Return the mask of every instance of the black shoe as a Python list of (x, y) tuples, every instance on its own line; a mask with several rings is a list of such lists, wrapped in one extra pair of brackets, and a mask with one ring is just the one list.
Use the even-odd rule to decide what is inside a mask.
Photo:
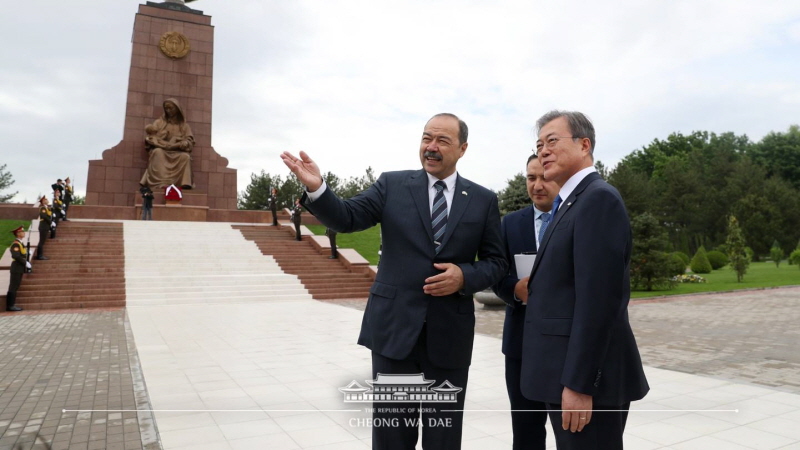
[(23, 309), (17, 306), (12, 306), (7, 308), (7, 311), (14, 312), (23, 311)]
[(41, 260), (48, 260), (51, 258), (44, 256), (38, 256), (34, 259)]

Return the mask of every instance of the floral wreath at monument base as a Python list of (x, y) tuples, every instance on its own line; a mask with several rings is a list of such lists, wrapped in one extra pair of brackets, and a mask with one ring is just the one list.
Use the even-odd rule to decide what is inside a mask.
[(168, 204), (180, 204), (182, 197), (182, 190), (173, 184), (165, 188), (165, 199)]

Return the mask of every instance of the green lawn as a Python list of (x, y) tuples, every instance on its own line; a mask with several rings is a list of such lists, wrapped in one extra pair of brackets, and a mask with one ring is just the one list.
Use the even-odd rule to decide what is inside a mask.
[[(380, 225), (368, 229), (360, 232), (350, 233), (339, 233), (336, 239), (338, 248), (352, 248), (359, 252), (372, 265), (378, 265), (378, 252), (380, 248)], [(306, 225), (307, 228), (317, 235), (324, 235), (325, 227), (321, 225)]]
[[(631, 298), (642, 298), (667, 295), (679, 295), (700, 292), (729, 291), (739, 289), (796, 285), (800, 285), (800, 269), (795, 265), (790, 265), (784, 260), (778, 269), (773, 262), (757, 262), (751, 263), (742, 283), (737, 282), (736, 274), (727, 266), (702, 276), (707, 279), (706, 283), (693, 284), (687, 283), (679, 284), (672, 290), (643, 291), (632, 291)], [(337, 237), (337, 245), (341, 248), (352, 248), (357, 251), (374, 265), (378, 263), (378, 252), (380, 245), (380, 225), (364, 231), (346, 234), (340, 233)], [(321, 225), (306, 225), (312, 232), (318, 235), (324, 235), (325, 227)]]
[(0, 220), (0, 257), (10, 245), (16, 237), (10, 232), (20, 226), (24, 226), (26, 230), (29, 228), (31, 221), (21, 220)]
[(708, 281), (704, 283), (679, 283), (675, 289), (646, 292), (648, 291), (635, 291), (631, 292), (631, 298), (641, 298), (666, 295), (677, 295), (701, 292), (727, 291), (739, 289), (800, 285), (800, 269), (795, 265), (789, 265), (787, 261), (783, 261), (778, 268), (771, 262), (751, 262), (742, 282), (738, 283), (736, 273), (728, 266), (715, 270), (708, 274), (699, 274)]

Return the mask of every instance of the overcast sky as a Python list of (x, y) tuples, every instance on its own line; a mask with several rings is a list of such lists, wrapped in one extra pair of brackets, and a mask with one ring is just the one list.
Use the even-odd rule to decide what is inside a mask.
[[(215, 30), (212, 145), (238, 170), (239, 192), (244, 189), (254, 171), (288, 175), (278, 156), (283, 151), (306, 150), (322, 169), (345, 177), (362, 175), (369, 165), (378, 172), (420, 167), (417, 148), (425, 121), (436, 112), (453, 112), (470, 125), (469, 149), (457, 166), (461, 175), (495, 190), (502, 189), (510, 177), (521, 171), (533, 145), (535, 120), (550, 109), (581, 110), (593, 120), (597, 131), (596, 158), (613, 167), (625, 155), (671, 133), (701, 130), (746, 134), (755, 142), (771, 131), (784, 131), (800, 121), (800, 2), (715, 0), (596, 1), (516, 0), (469, 1), (411, 0), (394, 1), (202, 0), (190, 4), (211, 17)], [(7, 1), (0, 16), (0, 165), (7, 164), (16, 181), (11, 190), (20, 192), (12, 201), (32, 201), (58, 178), (72, 176), (79, 194), (84, 194), (89, 161), (122, 139), (134, 17), (141, 2), (135, 0)]]

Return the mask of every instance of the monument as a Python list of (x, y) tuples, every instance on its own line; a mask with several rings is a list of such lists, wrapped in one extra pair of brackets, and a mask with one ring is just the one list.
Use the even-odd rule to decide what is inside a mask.
[[(160, 3), (150, 1), (140, 5), (134, 21), (131, 59), (123, 137), (118, 144), (102, 153), (102, 159), (89, 161), (86, 206), (127, 207), (133, 211), (120, 217), (109, 212), (103, 214), (104, 218), (118, 218), (136, 217), (132, 208), (141, 203), (140, 190), (141, 184), (150, 186), (156, 194), (154, 205), (163, 204), (163, 187), (173, 184), (184, 188), (182, 206), (196, 208), (196, 212), (174, 220), (211, 220), (210, 213), (199, 210), (235, 210), (237, 206), (237, 171), (228, 167), (228, 160), (217, 153), (211, 145), (214, 30), (210, 17), (185, 5), (182, 0), (173, 0)], [(182, 125), (171, 119), (176, 110), (182, 117)], [(219, 219), (236, 215), (227, 213), (214, 216)]]

